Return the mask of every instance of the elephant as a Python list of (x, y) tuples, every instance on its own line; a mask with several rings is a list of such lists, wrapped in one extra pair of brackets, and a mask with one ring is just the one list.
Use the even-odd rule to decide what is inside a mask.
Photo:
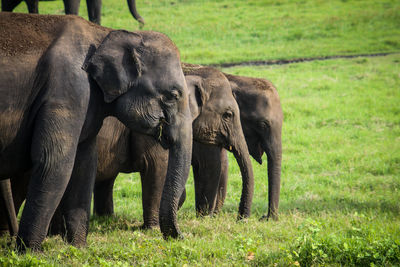
[[(142, 188), (143, 228), (152, 228), (158, 226), (158, 211), (160, 203), (161, 190), (165, 178), (168, 155), (162, 147), (146, 136), (132, 132), (117, 121), (110, 118), (104, 125), (99, 134), (98, 145), (98, 169), (94, 193), (94, 213), (102, 216), (113, 214), (113, 185), (119, 172), (140, 172)], [(251, 206), (254, 188), (254, 177), (251, 162), (240, 122), (238, 106), (234, 98), (228, 81), (222, 73), (215, 68), (200, 66), (186, 66), (182, 67), (189, 90), (190, 108), (193, 120), (193, 151), (195, 151), (195, 143), (218, 149), (225, 148), (233, 152), (241, 170), (243, 184), (241, 201), (239, 207), (239, 217), (249, 217), (251, 212)], [(180, 200), (182, 204), (185, 198), (185, 190)]]
[[(101, 12), (102, 0), (86, 0), (88, 15), (90, 21), (100, 25), (101, 23)], [(64, 4), (65, 14), (79, 15), (80, 0), (63, 0)], [(138, 14), (136, 7), (136, 0), (127, 0), (128, 6), (130, 11), (132, 15), (140, 24), (141, 29), (144, 26), (145, 22), (143, 18)], [(18, 6), (23, 0), (2, 0), (2, 11), (12, 12), (16, 6)], [(39, 0), (25, 0), (28, 8), (29, 13), (39, 13), (38, 6)]]
[[(159, 209), (162, 190), (167, 171), (168, 152), (151, 137), (132, 131), (113, 117), (105, 119), (102, 127), (98, 135), (97, 144), (98, 159), (96, 181), (94, 191), (94, 213), (101, 216), (113, 214), (113, 185), (119, 172), (140, 172), (142, 187), (143, 228), (151, 228), (159, 226)], [(242, 173), (243, 183), (242, 197), (239, 210), (239, 217), (246, 217), (250, 216), (252, 198), (254, 187), (254, 177), (248, 151), (240, 123), (238, 106), (234, 98), (228, 81), (220, 71), (210, 67), (187, 66), (183, 68), (189, 91), (189, 101), (193, 124), (193, 139), (195, 143), (202, 144), (209, 147), (216, 147), (219, 151), (223, 147), (233, 151)], [(64, 220), (61, 212), (54, 217), (51, 226), (50, 233), (65, 235)], [(22, 202), (26, 193), (21, 189), (19, 193), (13, 192), (16, 201), (15, 205), (18, 209)], [(179, 206), (183, 203), (185, 196), (185, 190), (181, 197)], [(21, 187), (21, 183), (12, 187)]]
[[(268, 213), (260, 218), (263, 220), (270, 218), (276, 220), (278, 219), (278, 211), (280, 192), (281, 166), (282, 156), (282, 136), (283, 113), (278, 93), (274, 85), (269, 81), (265, 79), (240, 76), (228, 74), (224, 73), (231, 85), (232, 91), (239, 106), (241, 123), (249, 151), (253, 158), (260, 164), (262, 164), (262, 156), (265, 151), (267, 156), (268, 166)], [(219, 168), (211, 167), (194, 169), (196, 204), (196, 210), (211, 214), (220, 210), (225, 201), (228, 175), (228, 162), (225, 150), (219, 151), (199, 144), (193, 145), (192, 166), (194, 158), (198, 165), (213, 164), (222, 164), (220, 173), (216, 172)], [(215, 200), (215, 202), (209, 202), (210, 199)], [(220, 158), (218, 161), (214, 158)]]
[(37, 251), (46, 235), (50, 221), (59, 203), (63, 201), (62, 209), (65, 219), (68, 242), (75, 246), (84, 246), (86, 242), (91, 201), (97, 166), (96, 139), (104, 118), (114, 116), (132, 130), (151, 136), (168, 150), (169, 158), (165, 183), (163, 188), (160, 207), (160, 226), (164, 237), (178, 238), (181, 234), (177, 222), (177, 206), (189, 173), (192, 148), (192, 121), (189, 106), (188, 91), (181, 65), (179, 52), (176, 46), (166, 35), (155, 32), (132, 32), (101, 27), (76, 16), (62, 16), (8, 13), (0, 13), (0, 145), (0, 179), (24, 177), (23, 173), (30, 173), (28, 190), (24, 209), (20, 220), (16, 247), (23, 252), (27, 247)]
[[(223, 73), (230, 83), (234, 97), (239, 106), (241, 123), (249, 151), (252, 156), (258, 163), (262, 165), (262, 154), (266, 152), (268, 163), (268, 213), (261, 218), (278, 220), (278, 211), (280, 192), (280, 186), (282, 151), (282, 142), (281, 138), (283, 119), (283, 113), (278, 92), (273, 84), (266, 79), (240, 76)], [(228, 160), (226, 150), (219, 146), (203, 144), (194, 137), (192, 159), (193, 172), (195, 185), (195, 193), (196, 211), (198, 215), (212, 214), (219, 211), (222, 207), (226, 196), (228, 173)], [(151, 155), (161, 155), (163, 151), (158, 151), (156, 146), (143, 145), (148, 149), (140, 149), (136, 152), (143, 158), (144, 163), (138, 164), (147, 166), (141, 173), (142, 187), (142, 197), (145, 227), (153, 227), (152, 223), (147, 221), (157, 221), (148, 218), (157, 218), (157, 206), (153, 203), (152, 215), (148, 215), (148, 210), (152, 210), (145, 203), (151, 201), (144, 198), (152, 199), (154, 195), (145, 189), (154, 183), (154, 178), (148, 179), (150, 169), (150, 177), (163, 173), (153, 167), (148, 169), (147, 165), (160, 166), (165, 159), (158, 159), (153, 156), (147, 156), (146, 152)], [(96, 179), (94, 195), (94, 213), (101, 215), (113, 215), (113, 197), (112, 192), (114, 179), (107, 179), (102, 181)], [(201, 68), (197, 65), (183, 63), (183, 68)], [(117, 171), (108, 176), (116, 177)], [(139, 147), (142, 142), (138, 141), (135, 147)], [(105, 155), (111, 148), (100, 153)], [(115, 160), (118, 155), (111, 155)], [(150, 152), (149, 146), (155, 151)], [(141, 167), (136, 167), (139, 172)], [(149, 186), (144, 184), (149, 181)], [(182, 203), (185, 198), (181, 198)]]

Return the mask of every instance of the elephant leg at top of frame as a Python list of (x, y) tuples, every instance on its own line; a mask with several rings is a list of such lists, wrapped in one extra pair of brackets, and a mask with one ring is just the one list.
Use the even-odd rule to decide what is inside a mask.
[(227, 153), (226, 149), (222, 149), (221, 152), (221, 172), (220, 179), (218, 187), (216, 204), (214, 213), (215, 212), (216, 213), (220, 212), (223, 206), (226, 197), (228, 177), (229, 165)]
[(114, 214), (113, 191), (114, 184), (116, 177), (114, 177), (102, 181), (96, 182), (94, 188), (94, 193), (93, 191), (94, 198), (93, 213), (100, 216), (110, 216)]
[(101, 14), (102, 0), (86, 0), (88, 13), (89, 21), (93, 22), (99, 25), (101, 24)]
[[(60, 119), (54, 115), (54, 108), (59, 108), (55, 102), (54, 106), (50, 101), (42, 106), (36, 117), (31, 146), (32, 174), (29, 183), (25, 206), (21, 217), (17, 241), (17, 247), (20, 251), (24, 251), (26, 247), (35, 250), (40, 249), (41, 244), (46, 236), (51, 219), (60, 201), (69, 181), (73, 167), (79, 135), (83, 122)], [(53, 131), (54, 125), (58, 125), (57, 132)], [(76, 138), (65, 139), (65, 136), (72, 136)]]
[(193, 147), (193, 154), (192, 159), (193, 173), (195, 185), (195, 193), (196, 211), (198, 216), (209, 215), (213, 214), (216, 205), (217, 193), (221, 171), (221, 148), (215, 146), (202, 144), (194, 142)]
[(91, 138), (78, 145), (77, 151), (74, 165), (70, 181), (62, 199), (61, 207), (65, 222), (67, 234), (66, 235), (67, 242), (71, 243), (73, 246), (80, 247), (85, 246), (89, 227), (90, 209), (96, 174), (97, 166), (97, 161), (96, 138)]
[(65, 14), (68, 14), (79, 15), (80, 0), (63, 0), (64, 4)]
[(33, 13), (37, 14), (39, 13), (38, 10), (38, 4), (39, 0), (25, 0), (26, 3), (28, 8), (29, 13)]
[(11, 12), (12, 12), (15, 7), (19, 5), (22, 1), (23, 0), (1, 0), (2, 7), (2, 11)]

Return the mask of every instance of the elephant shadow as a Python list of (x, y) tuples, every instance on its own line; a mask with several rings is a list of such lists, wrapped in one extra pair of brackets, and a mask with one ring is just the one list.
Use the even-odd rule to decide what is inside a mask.
[(92, 215), (90, 221), (90, 232), (100, 234), (108, 233), (112, 231), (118, 230), (129, 231), (133, 231), (142, 230), (142, 224), (144, 223), (130, 216), (122, 215), (116, 215), (116, 214), (112, 216), (104, 216)]

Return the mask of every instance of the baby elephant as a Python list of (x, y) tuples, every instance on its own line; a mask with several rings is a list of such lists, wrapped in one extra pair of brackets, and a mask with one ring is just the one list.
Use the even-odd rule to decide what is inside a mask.
[[(243, 130), (249, 151), (252, 156), (258, 163), (262, 164), (262, 156), (265, 151), (268, 162), (268, 214), (263, 216), (262, 219), (278, 219), (278, 210), (280, 191), (280, 183), (282, 152), (281, 136), (283, 119), (283, 114), (278, 93), (272, 83), (264, 79), (247, 77), (225, 74), (229, 81), (234, 95), (240, 109), (240, 117)], [(214, 151), (209, 147), (199, 144), (194, 143), (193, 147), (192, 164), (194, 173), (196, 198), (196, 210), (203, 213), (212, 213), (221, 209), (226, 195), (226, 191), (228, 175), (228, 164), (226, 155), (226, 151), (218, 152)], [(217, 168), (206, 167), (211, 164), (222, 164), (220, 173), (216, 172)], [(209, 158), (213, 158), (218, 156), (220, 153), (220, 160), (216, 161), (208, 161)]]
[[(264, 79), (223, 74), (229, 81), (235, 98), (240, 108), (240, 117), (243, 130), (250, 153), (257, 162), (261, 164), (264, 151), (267, 155), (268, 165), (268, 179), (269, 195), (268, 214), (261, 218), (266, 219), (270, 218), (278, 219), (278, 211), (280, 188), (281, 163), (282, 155), (281, 135), (283, 119), (283, 114), (278, 93), (272, 83)], [(196, 211), (200, 215), (210, 214), (221, 209), (225, 198), (228, 174), (228, 164), (226, 150), (221, 146), (212, 145), (201, 143), (196, 135), (196, 119), (193, 124), (194, 140), (193, 145), (192, 162), (195, 184)], [(161, 186), (165, 172), (163, 164), (168, 158), (162, 156), (162, 149), (144, 136), (138, 136), (131, 138), (133, 145), (131, 151), (134, 155), (135, 170), (141, 172), (144, 227), (151, 227), (157, 225), (159, 193), (157, 189)], [(100, 173), (106, 173), (106, 169), (114, 169), (113, 173), (102, 176), (106, 178), (100, 181), (98, 175), (94, 193), (95, 199), (94, 212), (101, 215), (109, 215), (113, 213), (113, 203), (112, 190), (115, 178), (111, 179), (106, 177), (116, 177), (117, 169), (102, 165)], [(202, 69), (199, 65), (183, 64), (184, 69), (197, 68)], [(101, 146), (106, 149), (100, 154), (107, 154), (111, 147)], [(117, 158), (122, 157), (113, 153), (112, 157), (117, 163)], [(195, 106), (191, 105), (191, 111), (196, 110)], [(179, 202), (184, 202), (184, 194)], [(183, 71), (188, 78), (187, 71)], [(115, 149), (116, 153), (122, 149)], [(106, 134), (102, 137), (108, 138)]]

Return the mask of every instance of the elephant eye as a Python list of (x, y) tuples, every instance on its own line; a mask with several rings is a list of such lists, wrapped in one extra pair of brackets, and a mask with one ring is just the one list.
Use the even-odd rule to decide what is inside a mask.
[(269, 122), (267, 121), (261, 121), (259, 122), (260, 128), (265, 130), (269, 129)]
[(233, 112), (229, 110), (227, 111), (223, 114), (223, 119), (228, 120), (232, 118), (233, 116)]
[(179, 90), (178, 89), (174, 89), (172, 90), (167, 92), (165, 96), (167, 101), (174, 101), (179, 99), (181, 95)]

